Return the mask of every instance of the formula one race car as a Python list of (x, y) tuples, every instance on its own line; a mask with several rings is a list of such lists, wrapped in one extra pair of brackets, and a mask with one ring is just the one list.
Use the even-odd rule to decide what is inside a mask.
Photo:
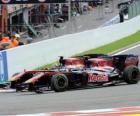
[(135, 84), (139, 82), (140, 78), (138, 65), (139, 61), (138, 60), (138, 56), (134, 55), (116, 55), (112, 56), (100, 54), (89, 54), (82, 56), (78, 57), (74, 57), (63, 59), (63, 57), (60, 57), (59, 61), (60, 65), (49, 70), (40, 70), (26, 71), (19, 73), (15, 74), (10, 80), (11, 80), (11, 88), (16, 88), (17, 91), (27, 90), (30, 91), (34, 91), (38, 93), (39, 93), (43, 92), (43, 88), (47, 88), (47, 90), (53, 90), (57, 92), (59, 92), (67, 90), (73, 88), (83, 87), (87, 87), (90, 84), (96, 85), (113, 84), (124, 82), (128, 83), (129, 84)]

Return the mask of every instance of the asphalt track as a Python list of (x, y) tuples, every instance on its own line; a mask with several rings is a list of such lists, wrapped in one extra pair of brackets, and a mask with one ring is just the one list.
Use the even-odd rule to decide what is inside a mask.
[[(139, 84), (133, 85), (125, 85), (127, 84), (117, 86), (105, 87), (87, 89), (79, 90), (73, 90), (59, 93), (51, 92), (47, 92), (43, 94), (27, 93), (29, 92), (19, 93), (0, 93), (0, 115), (7, 115), (22, 114), (43, 113), (49, 112), (64, 111), (68, 111), (85, 110), (98, 109), (109, 108), (124, 107), (135, 106), (139, 106), (140, 104), (140, 82)], [(131, 53), (140, 55), (140, 46), (127, 51), (124, 53), (133, 54)]]

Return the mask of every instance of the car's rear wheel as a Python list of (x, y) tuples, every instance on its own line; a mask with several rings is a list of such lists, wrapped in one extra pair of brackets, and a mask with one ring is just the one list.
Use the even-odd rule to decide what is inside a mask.
[(56, 92), (61, 92), (67, 90), (68, 86), (68, 79), (66, 75), (62, 74), (56, 74), (52, 76), (51, 81), (51, 85), (52, 89)]
[(126, 83), (131, 84), (135, 84), (139, 82), (140, 78), (140, 72), (138, 68), (139, 67), (133, 66), (129, 66), (127, 67), (126, 67), (124, 71), (124, 76), (123, 74), (124, 78), (124, 81), (125, 79)]

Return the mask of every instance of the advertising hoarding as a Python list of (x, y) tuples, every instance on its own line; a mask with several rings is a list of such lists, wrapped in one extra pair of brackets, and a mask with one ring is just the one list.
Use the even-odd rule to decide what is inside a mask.
[(0, 0), (0, 4), (28, 4), (41, 3), (64, 3), (67, 1), (65, 0)]
[(8, 73), (7, 60), (7, 56), (6, 51), (2, 51), (1, 53), (0, 51), (0, 82), (5, 81), (9, 80), (8, 79)]

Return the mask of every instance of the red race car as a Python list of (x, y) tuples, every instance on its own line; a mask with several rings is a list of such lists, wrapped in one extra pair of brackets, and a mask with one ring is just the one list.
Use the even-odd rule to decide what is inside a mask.
[(45, 90), (53, 90), (57, 92), (59, 92), (74, 88), (85, 87), (86, 87), (90, 84), (103, 86), (104, 85), (116, 84), (118, 83), (125, 82), (129, 84), (136, 84), (140, 80), (138, 64), (138, 56), (134, 55), (118, 55), (112, 56), (100, 54), (89, 54), (83, 56), (77, 57), (73, 57), (64, 59), (63, 57), (60, 57), (59, 62), (60, 65), (51, 69), (47, 70), (40, 70), (26, 71), (16, 74), (10, 79), (11, 81), (11, 88), (16, 88), (17, 91), (27, 90), (30, 91), (34, 91), (38, 93), (42, 93)]

